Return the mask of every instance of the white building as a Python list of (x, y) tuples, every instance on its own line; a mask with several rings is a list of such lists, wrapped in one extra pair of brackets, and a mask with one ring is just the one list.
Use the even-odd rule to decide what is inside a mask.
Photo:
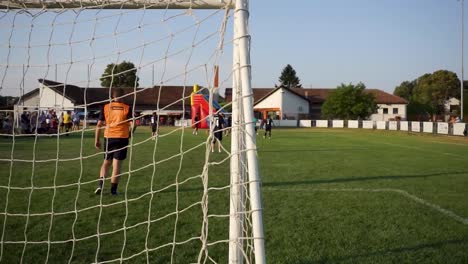
[(446, 101), (444, 105), (444, 109), (446, 113), (451, 114), (459, 114), (460, 106), (460, 100), (456, 98), (452, 97), (447, 100)]
[[(108, 88), (84, 88), (76, 86), (43, 79), (39, 79), (39, 87), (21, 96), (16, 106), (15, 112), (20, 113), (24, 110), (37, 110), (35, 109), (47, 110), (52, 109), (58, 112), (66, 110), (85, 111), (99, 110), (106, 103), (110, 101), (110, 94)], [(180, 115), (184, 113), (184, 109), (190, 112), (190, 95), (192, 91), (191, 87), (177, 86), (158, 86), (150, 88), (137, 88), (139, 89), (128, 88), (122, 89), (126, 92), (127, 96), (123, 98), (123, 101), (131, 105), (135, 104), (135, 111), (141, 112), (146, 111), (153, 112), (159, 107), (160, 115)], [(181, 99), (183, 93), (185, 100)]]
[(264, 113), (264, 116), (268, 116), (270, 113), (274, 113), (275, 116), (279, 116), (281, 120), (282, 119), (289, 119), (298, 120), (302, 116), (309, 114), (309, 100), (302, 95), (297, 93), (290, 89), (283, 87), (278, 87), (266, 95), (262, 98), (255, 102), (254, 109), (255, 112)]
[[(257, 118), (264, 118), (272, 115), (278, 119), (322, 119), (321, 108), (323, 104), (334, 89), (318, 89), (296, 88), (276, 87), (278, 88), (257, 88), (253, 89), (254, 103), (254, 110), (257, 114)], [(370, 116), (369, 120), (386, 121), (394, 119), (406, 120), (407, 116), (407, 106), (408, 102), (402, 98), (377, 89), (366, 89), (365, 91), (374, 95), (378, 108), (377, 112)], [(226, 101), (229, 102), (232, 100), (232, 89), (227, 87), (225, 95)]]

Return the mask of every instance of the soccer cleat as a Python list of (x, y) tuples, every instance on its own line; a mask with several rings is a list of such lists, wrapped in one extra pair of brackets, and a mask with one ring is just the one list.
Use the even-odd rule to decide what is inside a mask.
[(117, 196), (118, 194), (116, 191), (115, 192), (111, 192), (112, 197), (113, 196)]
[(95, 191), (95, 193), (96, 195), (100, 195), (102, 190), (101, 187), (97, 187)]

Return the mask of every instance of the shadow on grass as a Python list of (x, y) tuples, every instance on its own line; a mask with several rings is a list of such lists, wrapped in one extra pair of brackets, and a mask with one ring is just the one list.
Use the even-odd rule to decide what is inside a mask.
[(440, 241), (429, 243), (425, 243), (417, 245), (397, 248), (385, 250), (381, 250), (365, 254), (361, 254), (345, 256), (334, 258), (323, 258), (317, 261), (307, 260), (299, 260), (293, 263), (299, 264), (314, 263), (334, 263), (343, 261), (357, 263), (363, 261), (363, 258), (377, 257), (394, 254), (407, 253), (415, 252), (420, 250), (431, 249), (439, 249), (445, 246), (452, 245), (458, 245), (468, 243), (468, 237), (464, 237), (466, 238), (459, 239)]
[[(376, 176), (368, 177), (346, 178), (314, 180), (291, 181), (281, 182), (263, 182), (262, 186), (265, 187), (290, 186), (303, 185), (315, 185), (331, 183), (335, 183), (358, 182), (362, 181), (383, 180), (390, 180), (411, 179), (418, 178), (435, 177), (439, 177), (449, 175), (457, 175), (468, 174), (468, 172), (461, 171), (459, 172), (450, 172), (436, 173), (417, 175), (413, 175), (403, 176), (399, 175), (393, 176)], [(193, 188), (187, 188), (181, 187), (177, 192), (203, 192), (203, 187)], [(175, 193), (174, 187), (169, 189), (160, 191), (159, 193)], [(147, 192), (131, 192), (132, 195), (141, 195)], [(217, 187), (222, 187), (221, 185)]]
[(268, 153), (288, 153), (307, 152), (325, 152), (344, 151), (358, 151), (369, 150), (369, 148), (325, 148), (321, 149), (295, 149), (275, 150), (265, 150), (259, 149), (258, 152), (261, 153), (263, 152)]
[(457, 172), (447, 172), (435, 173), (416, 175), (396, 175), (363, 177), (347, 178), (326, 179), (312, 180), (293, 181), (277, 182), (263, 182), (264, 187), (288, 186), (303, 185), (311, 185), (331, 183), (337, 183), (356, 182), (378, 180), (390, 180), (411, 179), (418, 178), (435, 177), (439, 177), (449, 175), (457, 175), (468, 174), (468, 172), (464, 171)]

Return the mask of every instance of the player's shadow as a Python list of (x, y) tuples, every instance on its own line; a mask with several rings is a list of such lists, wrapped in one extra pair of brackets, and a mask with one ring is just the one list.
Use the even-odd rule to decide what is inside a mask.
[(292, 181), (270, 182), (263, 182), (264, 187), (288, 186), (303, 185), (314, 185), (332, 183), (339, 183), (356, 182), (378, 180), (391, 180), (412, 179), (419, 178), (436, 177), (440, 177), (450, 175), (457, 175), (468, 174), (468, 172), (464, 171), (460, 171), (456, 172), (445, 172), (433, 173), (414, 175), (394, 175), (380, 176), (358, 177), (335, 178), (333, 179), (318, 179), (308, 180)]
[(352, 255), (335, 257), (336, 258), (329, 258), (325, 257), (319, 260), (299, 260), (296, 262), (291, 262), (296, 264), (317, 263), (335, 263), (344, 261), (349, 262), (356, 263), (363, 262), (367, 262), (366, 258), (376, 257), (380, 257), (388, 255), (392, 255), (404, 253), (410, 253), (422, 250), (432, 249), (439, 250), (445, 246), (465, 244), (468, 243), (468, 236), (461, 239), (447, 240), (420, 244), (418, 245), (402, 247), (384, 250), (380, 250), (368, 253)]

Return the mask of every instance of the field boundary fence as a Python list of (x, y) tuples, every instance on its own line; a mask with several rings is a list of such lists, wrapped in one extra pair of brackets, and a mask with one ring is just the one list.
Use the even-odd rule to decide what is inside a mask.
[(321, 128), (338, 128), (361, 129), (378, 130), (399, 131), (419, 133), (455, 136), (466, 136), (468, 127), (466, 123), (433, 122), (407, 121), (381, 121), (359, 120), (274, 120), (274, 125), (278, 127), (297, 127), (306, 128), (310, 127)]

